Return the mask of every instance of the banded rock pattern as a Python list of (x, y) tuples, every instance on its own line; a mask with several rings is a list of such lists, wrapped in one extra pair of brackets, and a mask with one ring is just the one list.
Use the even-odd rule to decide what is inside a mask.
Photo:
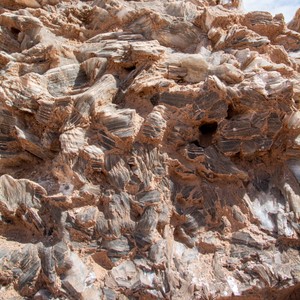
[(273, 16), (265, 12), (243, 13), (240, 1), (186, 0), (177, 1), (73, 0), (2, 0), (0, 6), (0, 283), (1, 299), (296, 299), (300, 296), (299, 220), (300, 216), (300, 135), (299, 88), (300, 52), (299, 11), (287, 26), (282, 15)]

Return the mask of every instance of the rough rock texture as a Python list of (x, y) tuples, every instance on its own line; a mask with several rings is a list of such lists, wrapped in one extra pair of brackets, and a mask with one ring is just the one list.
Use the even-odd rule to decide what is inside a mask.
[(2, 0), (0, 8), (0, 299), (107, 299), (300, 299), (300, 113), (298, 109), (300, 98), (300, 12), (287, 27), (282, 14), (274, 16), (266, 12), (243, 13), (240, 1), (186, 0), (177, 1), (73, 0)]

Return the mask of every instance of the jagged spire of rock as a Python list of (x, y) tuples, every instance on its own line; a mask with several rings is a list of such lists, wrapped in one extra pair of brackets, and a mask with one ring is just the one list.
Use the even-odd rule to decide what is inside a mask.
[(243, 12), (240, 1), (184, 0), (179, 1), (69, 0), (2, 0), (0, 5), (0, 286), (1, 299), (264, 299), (298, 299), (300, 295), (299, 219), (300, 215), (300, 87), (300, 56), (299, 11), (288, 27), (282, 15), (273, 16), (267, 12)]
[(293, 19), (289, 22), (288, 27), (290, 29), (295, 31), (300, 32), (300, 8), (299, 8), (296, 13)]

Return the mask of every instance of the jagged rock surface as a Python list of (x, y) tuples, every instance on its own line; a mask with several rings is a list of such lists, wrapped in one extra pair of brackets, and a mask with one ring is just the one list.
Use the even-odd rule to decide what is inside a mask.
[(300, 53), (299, 10), (288, 27), (282, 15), (273, 16), (266, 12), (243, 13), (240, 1), (187, 0), (177, 1), (134, 1), (116, 0), (74, 1), (40, 0), (2, 0), (0, 6), (0, 293), (0, 299), (285, 299), (300, 299), (300, 185), (300, 88)]

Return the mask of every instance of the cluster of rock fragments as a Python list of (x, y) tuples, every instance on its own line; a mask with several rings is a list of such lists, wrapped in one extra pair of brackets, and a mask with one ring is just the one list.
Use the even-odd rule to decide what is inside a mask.
[(84, 1), (76, 0), (1, 0), (0, 7), (0, 293), (0, 299), (107, 299), (300, 299), (300, 185), (300, 73), (300, 11), (288, 26), (282, 15), (273, 16), (266, 12), (243, 12), (240, 1), (191, 0), (140, 1), (108, 0)]

